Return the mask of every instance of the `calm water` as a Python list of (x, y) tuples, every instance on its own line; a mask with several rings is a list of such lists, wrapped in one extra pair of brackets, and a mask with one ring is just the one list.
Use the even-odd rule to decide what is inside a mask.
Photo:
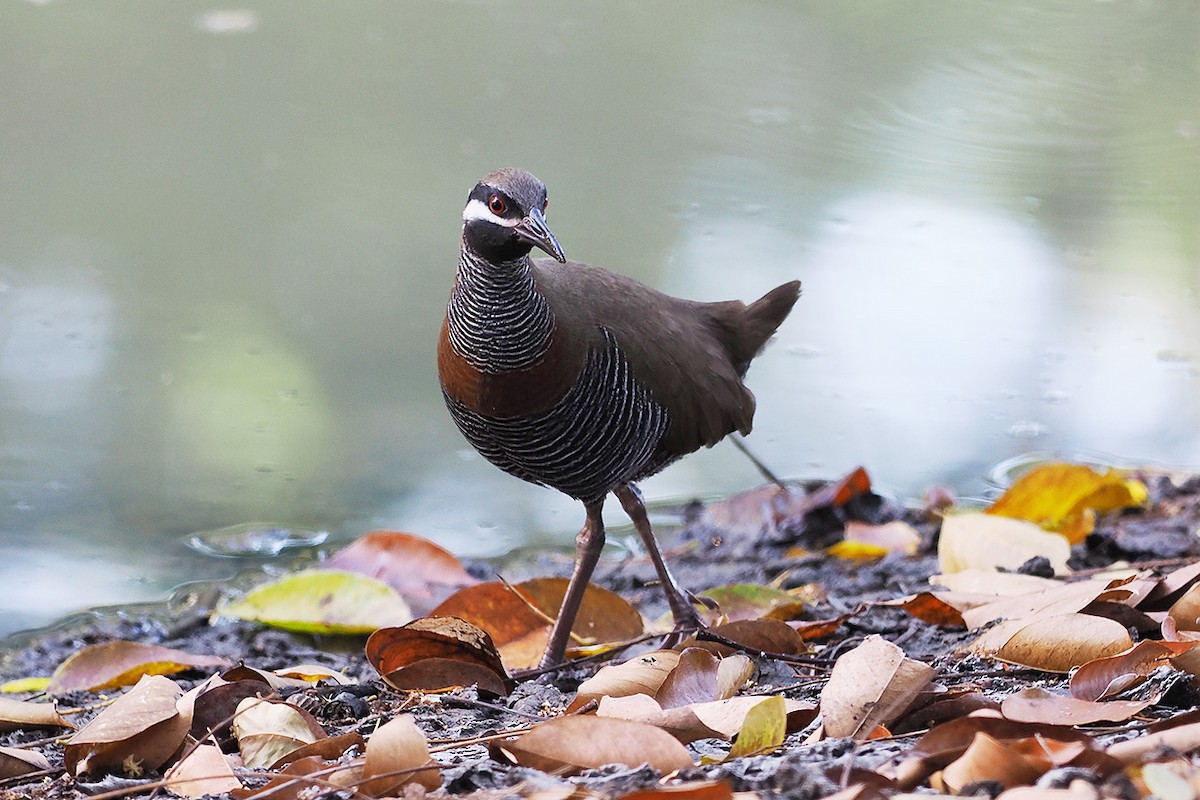
[[(575, 503), (503, 475), (468, 451), (441, 406), (432, 349), (454, 268), (461, 206), (477, 177), (502, 164), (527, 166), (550, 185), (550, 220), (569, 257), (600, 263), (694, 299), (750, 298), (793, 276), (804, 280), (804, 298), (749, 377), (760, 404), (752, 445), (775, 470), (790, 477), (831, 476), (863, 463), (886, 490), (911, 498), (936, 481), (978, 493), (991, 464), (1031, 449), (1200, 466), (1200, 6), (1192, 3), (1045, 3), (561, 2), (152, 3), (0, 0), (0, 632), (42, 623), (81, 606), (156, 598), (181, 580), (231, 574), (237, 565), (187, 549), (188, 533), (255, 520), (330, 531), (336, 539), (384, 525), (423, 533), (462, 553), (497, 553), (521, 542), (568, 542), (582, 519)], [(755, 485), (757, 474), (729, 444), (677, 464), (643, 486), (652, 500), (729, 492)]]

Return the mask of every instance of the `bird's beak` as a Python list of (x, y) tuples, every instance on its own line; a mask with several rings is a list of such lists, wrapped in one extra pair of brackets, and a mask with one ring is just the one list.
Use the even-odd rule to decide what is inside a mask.
[(512, 229), (522, 239), (541, 249), (562, 263), (567, 262), (564, 253), (556, 238), (550, 230), (541, 211), (533, 208), (526, 217)]

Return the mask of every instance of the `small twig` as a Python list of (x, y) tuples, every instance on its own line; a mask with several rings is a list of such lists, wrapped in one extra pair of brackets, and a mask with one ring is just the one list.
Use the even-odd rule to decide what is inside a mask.
[(449, 694), (441, 695), (440, 702), (464, 705), (470, 707), (480, 708), (513, 715), (537, 721), (543, 721), (547, 718), (537, 714), (520, 711), (503, 706), (476, 699)]
[(443, 752), (464, 747), (487, 743), (493, 741), (512, 737), (532, 730), (533, 726), (524, 726), (498, 733), (485, 735), (466, 739), (455, 740), (429, 748), (429, 753)]
[(786, 663), (799, 664), (810, 667), (827, 669), (831, 668), (829, 659), (824, 657), (786, 654), (758, 649), (716, 633), (712, 629), (703, 628), (695, 631), (696, 641), (709, 641), (732, 648), (740, 652), (759, 657), (782, 661)]
[(746, 457), (749, 459), (754, 466), (765, 479), (774, 484), (785, 491), (789, 490), (785, 483), (778, 477), (773, 472), (769, 467), (754, 454), (750, 451), (743, 438), (739, 434), (735, 433), (729, 437), (729, 441)]
[[(501, 575), (497, 575), (497, 577), (504, 587), (514, 594), (529, 610), (549, 625), (555, 625), (556, 619), (550, 616), (538, 608), (513, 585)], [(591, 643), (586, 639), (572, 632), (569, 635), (572, 640), (581, 645), (587, 645)]]
[(32, 780), (53, 775), (62, 772), (62, 769), (51, 768), (45, 769), (0, 779), (0, 788), (4, 788), (19, 785)]

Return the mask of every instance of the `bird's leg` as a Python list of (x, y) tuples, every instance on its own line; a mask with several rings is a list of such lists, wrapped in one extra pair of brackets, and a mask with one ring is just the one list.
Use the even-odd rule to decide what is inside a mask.
[(585, 502), (586, 518), (584, 526), (576, 538), (576, 559), (573, 571), (557, 617), (551, 631), (548, 643), (541, 662), (542, 667), (554, 666), (562, 662), (570, 635), (590, 579), (598, 560), (605, 541), (605, 532), (602, 517), (603, 498), (597, 501)]
[(679, 587), (668, 568), (655, 539), (640, 492), (633, 483), (618, 485), (613, 491), (633, 523), (651, 557), (670, 608), (676, 629), (697, 628), (703, 627), (700, 617), (684, 591)]

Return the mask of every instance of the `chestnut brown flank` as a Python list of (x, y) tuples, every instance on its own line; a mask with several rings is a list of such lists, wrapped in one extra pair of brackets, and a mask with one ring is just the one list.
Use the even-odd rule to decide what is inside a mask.
[(455, 351), (449, 339), (448, 322), (443, 320), (438, 345), (438, 366), (443, 390), (451, 399), (476, 413), (495, 418), (508, 418), (530, 416), (550, 409), (571, 386), (580, 369), (570, 367), (568, 349), (562, 336), (554, 335), (544, 357), (529, 368), (507, 372), (491, 374), (481, 372)]

